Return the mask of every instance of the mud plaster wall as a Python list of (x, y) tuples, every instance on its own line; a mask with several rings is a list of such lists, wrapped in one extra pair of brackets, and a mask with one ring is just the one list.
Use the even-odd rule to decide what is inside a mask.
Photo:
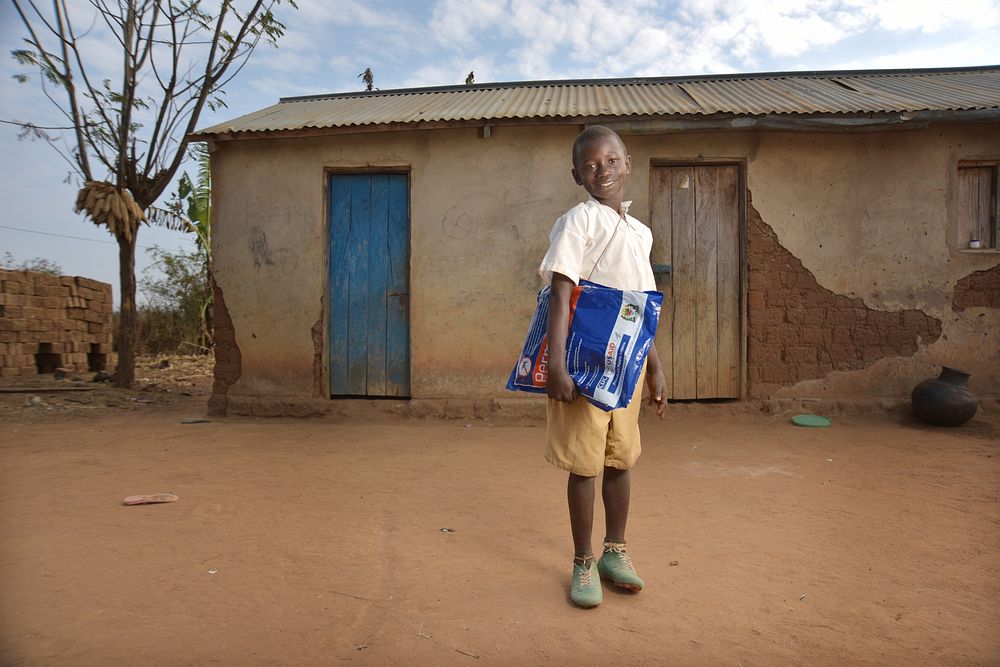
[[(213, 151), (216, 280), (233, 323), (233, 347), (240, 351), (241, 371), (228, 385), (229, 396), (320, 399), (328, 382), (325, 349), (317, 377), (316, 358), (324, 343), (315, 326), (326, 327), (327, 235), (325, 188), (327, 169), (403, 168), (409, 170), (411, 189), (411, 352), (412, 396), (420, 398), (509, 398), (502, 386), (524, 334), (539, 283), (535, 271), (554, 219), (584, 196), (569, 174), (569, 149), (577, 127), (495, 127), (491, 138), (481, 139), (475, 129), (393, 132), (315, 138), (222, 142)], [(941, 324), (941, 332), (911, 326), (906, 346), (878, 344), (878, 354), (861, 352), (861, 368), (821, 367), (768, 384), (757, 388), (772, 396), (901, 397), (939, 364), (974, 367), (973, 388), (990, 395), (1000, 392), (1000, 351), (982, 348), (1000, 334), (1000, 311), (982, 306), (954, 312), (952, 297), (960, 279), (1000, 263), (1000, 255), (961, 253), (955, 201), (957, 160), (1000, 155), (1000, 127), (981, 125), (867, 134), (737, 133), (624, 136), (634, 163), (628, 191), (637, 218), (648, 220), (649, 167), (652, 160), (743, 160), (755, 208), (777, 241), (814, 278), (817, 289), (879, 312), (918, 311)]]
[(84, 371), (113, 370), (116, 363), (116, 356), (112, 351), (112, 285), (83, 277), (52, 275), (48, 273), (0, 270), (0, 378), (33, 376), (41, 372), (48, 373), (59, 367), (80, 372)]
[[(579, 191), (568, 172), (568, 153), (576, 127), (546, 129), (518, 128), (496, 130), (490, 139), (480, 139), (476, 130), (391, 133), (297, 140), (232, 142), (218, 145), (213, 153), (215, 228), (213, 235), (216, 279), (233, 322), (235, 347), (241, 352), (241, 372), (227, 389), (229, 397), (267, 397), (279, 400), (322, 397), (329, 382), (325, 348), (327, 264), (326, 174), (328, 169), (409, 169), (411, 193), (411, 389), (416, 398), (504, 396), (502, 385), (524, 333), (539, 283), (534, 270), (546, 248), (548, 232), (556, 217), (579, 200)], [(322, 350), (320, 377), (314, 374), (318, 350)]]

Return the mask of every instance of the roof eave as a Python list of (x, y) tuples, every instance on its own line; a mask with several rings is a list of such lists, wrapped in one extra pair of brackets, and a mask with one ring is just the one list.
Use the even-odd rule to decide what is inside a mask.
[(349, 98), (363, 98), (432, 93), (463, 92), (509, 88), (587, 86), (680, 84), (691, 82), (700, 82), (792, 78), (798, 79), (867, 76), (896, 76), (986, 72), (996, 70), (1000, 64), (962, 67), (822, 70), (752, 72), (748, 73), (733, 72), (729, 73), (656, 77), (643, 77), (545, 80), (493, 82), (475, 84), (420, 87), (365, 91), (355, 91), (297, 96), (288, 96), (279, 98), (280, 103)]
[(511, 126), (583, 125), (604, 124), (630, 134), (655, 133), (674, 133), (700, 131), (723, 131), (772, 130), (842, 132), (894, 129), (918, 129), (932, 124), (957, 123), (1000, 122), (1000, 108), (980, 109), (906, 111), (902, 112), (822, 113), (807, 114), (775, 113), (756, 115), (722, 113), (710, 115), (658, 115), (492, 118), (442, 121), (426, 121), (248, 131), (195, 132), (187, 136), (193, 142), (306, 137), (403, 131)]

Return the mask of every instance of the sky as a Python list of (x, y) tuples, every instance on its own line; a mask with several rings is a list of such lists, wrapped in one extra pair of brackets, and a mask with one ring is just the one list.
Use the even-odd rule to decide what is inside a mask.
[[(477, 82), (665, 76), (747, 72), (946, 67), (1000, 65), (1000, 0), (700, 0), (696, 3), (647, 0), (619, 0), (613, 3), (590, 0), (297, 0), (297, 11), (284, 4), (274, 10), (287, 29), (277, 48), (261, 47), (224, 93), (228, 108), (203, 113), (198, 127), (206, 127), (276, 103), (279, 97), (363, 90), (360, 73), (370, 67), (379, 90), (461, 84), (472, 70)], [(67, 275), (80, 275), (111, 283), (119, 299), (117, 249), (110, 234), (72, 211), (78, 184), (65, 160), (45, 142), (19, 140), (15, 122), (56, 125), (64, 124), (34, 76), (24, 85), (13, 78), (14, 74), (34, 74), (7, 57), (0, 81), (0, 217), (0, 259), (9, 251), (19, 262), (39, 257), (59, 264)], [(141, 228), (136, 259), (139, 277), (150, 265), (149, 246), (173, 250), (194, 248), (193, 236), (154, 227)], [(96, 70), (113, 79), (120, 78), (120, 56), (99, 25), (88, 34), (85, 50)], [(10, 2), (0, 3), (0, 53), (23, 47), (24, 28)], [(80, 24), (90, 26), (93, 12), (86, 0), (68, 1)]]

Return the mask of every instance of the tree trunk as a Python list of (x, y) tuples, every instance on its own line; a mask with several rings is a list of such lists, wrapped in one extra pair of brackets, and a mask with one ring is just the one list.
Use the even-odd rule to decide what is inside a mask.
[(134, 387), (136, 332), (137, 326), (136, 309), (135, 249), (138, 229), (137, 228), (129, 240), (122, 234), (115, 234), (119, 249), (120, 299), (120, 320), (117, 341), (118, 366), (114, 378), (115, 386), (130, 389)]

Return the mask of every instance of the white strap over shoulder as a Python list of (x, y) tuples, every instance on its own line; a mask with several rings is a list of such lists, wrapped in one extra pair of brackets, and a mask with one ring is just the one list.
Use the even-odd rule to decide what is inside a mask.
[[(593, 273), (596, 269), (611, 243), (614, 239), (622, 222), (625, 218), (625, 213), (620, 212), (616, 225), (612, 233), (594, 264), (586, 279), (589, 281)], [(588, 223), (589, 221), (589, 215), (588, 217)]]

